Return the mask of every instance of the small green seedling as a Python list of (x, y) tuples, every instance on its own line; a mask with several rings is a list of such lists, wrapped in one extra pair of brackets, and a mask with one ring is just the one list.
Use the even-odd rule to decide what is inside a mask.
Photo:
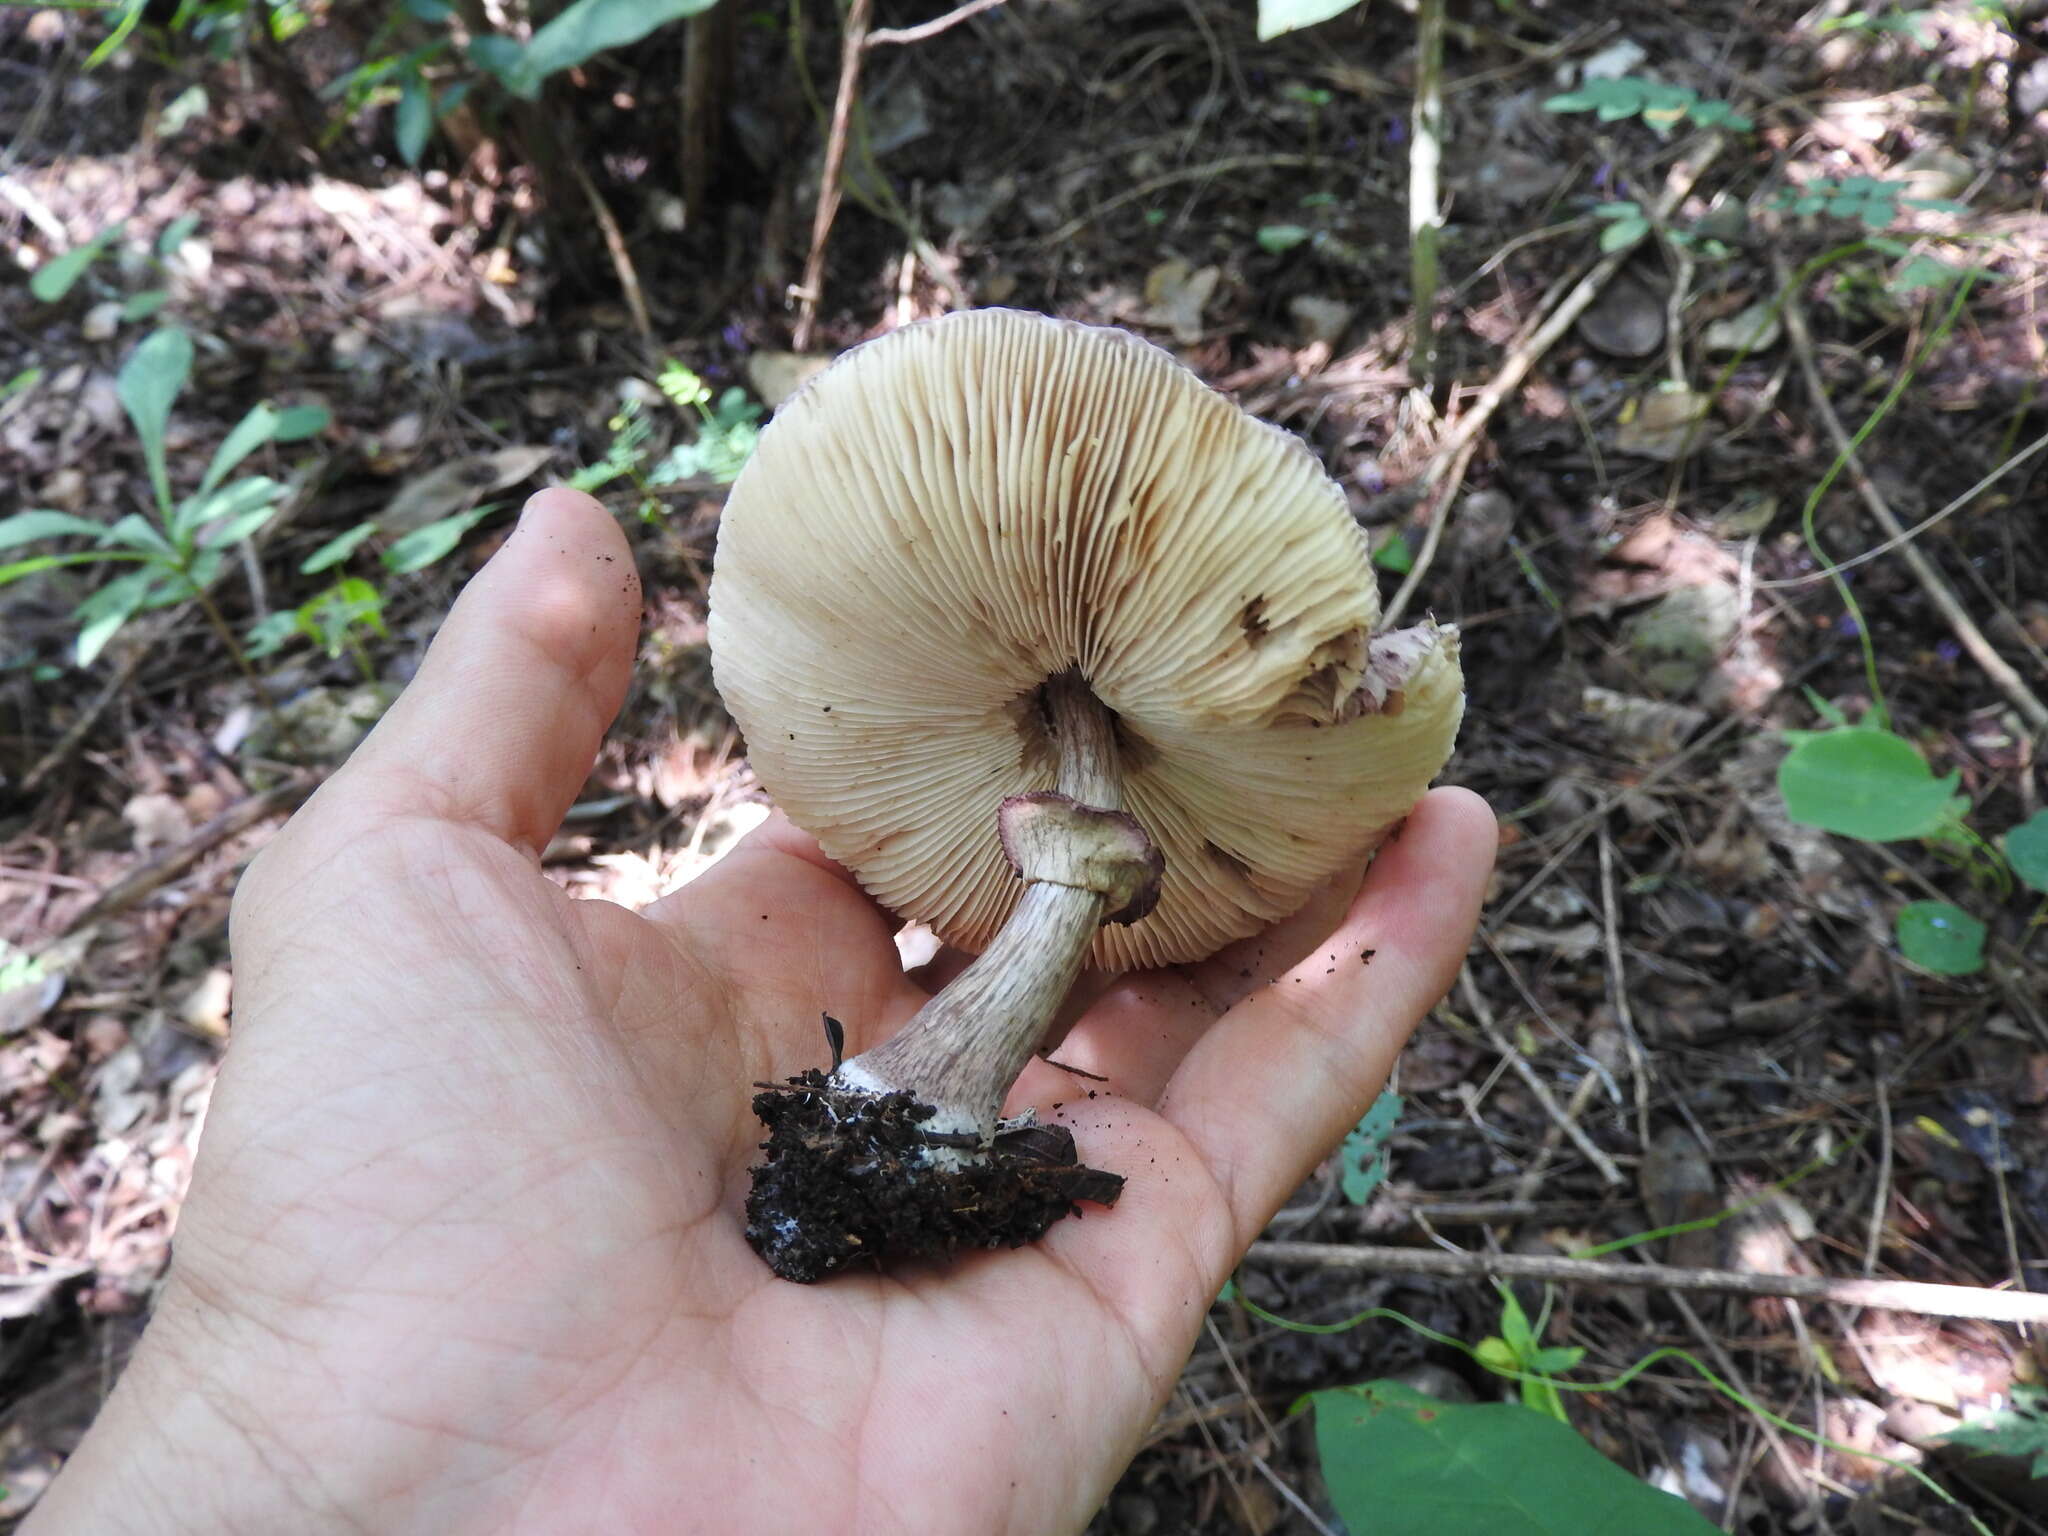
[(763, 412), (739, 387), (727, 387), (712, 406), (711, 388), (693, 371), (670, 359), (657, 377), (657, 385), (678, 410), (695, 409), (700, 420), (696, 440), (673, 448), (649, 478), (656, 487), (704, 475), (720, 486), (733, 483), (751, 456), (760, 436), (759, 421)]
[(0, 585), (62, 566), (124, 562), (136, 568), (102, 585), (76, 607), (75, 663), (90, 666), (124, 625), (141, 612), (191, 600), (199, 603), (233, 655), (244, 656), (207, 593), (232, 547), (254, 535), (279, 509), (289, 488), (264, 475), (228, 478), (249, 455), (270, 444), (286, 444), (315, 436), (330, 424), (326, 409), (312, 406), (279, 409), (263, 403), (251, 409), (221, 443), (194, 493), (179, 500), (172, 496), (164, 439), (171, 410), (190, 373), (193, 345), (184, 331), (168, 328), (153, 333), (135, 348), (117, 376), (117, 393), (141, 443), (154, 503), (154, 517), (132, 512), (109, 525), (49, 508), (27, 511), (0, 521), (0, 551), (50, 541), (89, 540), (91, 548), (35, 554), (0, 565)]
[(1967, 212), (1967, 205), (1948, 199), (1908, 197), (1906, 184), (1865, 176), (1855, 176), (1841, 179), (1820, 178), (1805, 184), (1802, 188), (1781, 190), (1771, 201), (1769, 206), (1801, 216), (1820, 215), (1859, 223), (1869, 230), (1888, 228), (1906, 208), (1956, 213)]
[(1397, 527), (1373, 550), (1372, 559), (1375, 566), (1394, 575), (1407, 575), (1414, 567), (1414, 554), (1404, 532)]
[(1315, 231), (1297, 224), (1274, 224), (1260, 227), (1255, 234), (1256, 242), (1263, 251), (1275, 255), (1283, 254), (1313, 239)]
[[(1604, 224), (1599, 244), (1602, 252), (1611, 252), (1631, 246), (1648, 234), (1652, 226), (1650, 215), (1637, 200), (1617, 200), (1595, 204), (1591, 212)], [(1728, 246), (1718, 238), (1700, 235), (1697, 231), (1679, 226), (1666, 226), (1665, 235), (1671, 243), (1711, 260), (1722, 260), (1730, 254)]]
[(1563, 1422), (1568, 1422), (1560, 1391), (1552, 1379), (1555, 1375), (1575, 1369), (1584, 1358), (1585, 1349), (1575, 1346), (1543, 1346), (1539, 1335), (1548, 1315), (1533, 1326), (1510, 1287), (1496, 1283), (1502, 1302), (1500, 1333), (1484, 1340), (1474, 1350), (1477, 1361), (1495, 1374), (1518, 1379), (1523, 1405)]
[[(376, 675), (363, 639), (367, 635), (385, 637), (382, 588), (364, 577), (337, 576), (335, 582), (295, 609), (272, 614), (251, 627), (246, 640), (248, 655), (258, 658), (274, 654), (296, 639), (308, 639), (333, 659), (351, 655), (366, 679)], [(430, 522), (401, 535), (379, 552), (378, 560), (383, 572), (393, 576), (415, 574), (454, 553), (471, 530), (502, 507), (500, 503), (489, 503)], [(375, 519), (361, 521), (322, 544), (299, 563), (300, 575), (318, 575), (341, 566), (380, 530)]]
[[(84, 243), (50, 259), (35, 271), (29, 282), (32, 296), (45, 303), (57, 303), (69, 296), (102, 256), (115, 247), (125, 230), (125, 221), (116, 221)], [(198, 217), (186, 213), (167, 225), (147, 255), (151, 264), (159, 269), (171, 258), (198, 227)], [(120, 305), (120, 320), (131, 323), (151, 318), (170, 300), (169, 288), (159, 286), (124, 295)]]
[[(2003, 855), (1966, 826), (1971, 801), (1959, 792), (1960, 772), (1937, 778), (1916, 745), (1878, 723), (1850, 724), (1839, 711), (1814, 698), (1832, 729), (1783, 733), (1791, 748), (1778, 770), (1778, 789), (1792, 821), (1867, 842), (1925, 841), (1971, 868), (2001, 895), (2009, 893), (2014, 877), (2034, 890), (2048, 892), (2048, 812), (2039, 812), (2005, 834)], [(1987, 926), (1954, 903), (1926, 899), (1904, 905), (1895, 919), (1895, 937), (1902, 954), (1917, 966), (1936, 975), (1965, 976), (1983, 969)]]
[(607, 424), (614, 435), (603, 458), (570, 476), (569, 485), (589, 493), (625, 478), (642, 492), (638, 513), (643, 521), (655, 521), (663, 511), (655, 490), (701, 476), (721, 486), (735, 481), (758, 443), (762, 410), (739, 387), (729, 387), (713, 402), (711, 389), (699, 375), (670, 358), (657, 375), (656, 385), (679, 412), (696, 413), (697, 432), (693, 440), (675, 446), (655, 466), (647, 466), (655, 427), (638, 399), (628, 398)]
[(1586, 80), (1575, 90), (1550, 97), (1543, 104), (1546, 111), (1562, 114), (1591, 112), (1603, 123), (1639, 117), (1660, 132), (1667, 132), (1688, 119), (1702, 127), (1720, 127), (1745, 132), (1753, 126), (1752, 120), (1725, 102), (1702, 98), (1694, 89), (1644, 77), (1621, 77)]

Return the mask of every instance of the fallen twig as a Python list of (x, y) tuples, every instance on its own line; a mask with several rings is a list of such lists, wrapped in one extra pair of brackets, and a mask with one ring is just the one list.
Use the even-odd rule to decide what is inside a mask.
[(1460, 989), (1486, 1040), (1518, 1076), (1557, 1129), (1586, 1157), (1609, 1186), (1620, 1186), (1627, 1180), (1615, 1163), (1556, 1100), (1545, 1083), (1520, 1050), (1500, 1033), (1490, 1008), (1467, 967), (1460, 972)]
[(127, 649), (109, 680), (80, 712), (56, 743), (32, 767), (21, 782), (22, 795), (31, 795), (67, 764), (89, 735), (101, 716), (135, 677), (145, 660), (159, 653), (154, 642), (171, 628), (170, 620), (160, 620), (158, 633), (149, 637), (149, 643), (135, 643)]
[(567, 158), (570, 171), (589, 205), (604, 240), (633, 323), (644, 345), (652, 350), (654, 342), (650, 313), (621, 227), (592, 179), (575, 156)]
[[(1504, 401), (1573, 324), (1632, 255), (1641, 237), (1602, 256), (1537, 326), (1513, 346), (1492, 379), (1444, 437), (1420, 479), (1424, 488), (1435, 491), (1429, 522), (1411, 568), (1380, 621), (1389, 628), (1397, 624), (1432, 563), (1445, 525), (1481, 432)], [(1653, 209), (1652, 226), (1664, 225), (1724, 149), (1724, 140), (1717, 135), (1707, 140), (1697, 157), (1676, 162)]]
[(917, 43), (936, 36), (977, 15), (1003, 4), (1005, 0), (969, 0), (966, 4), (932, 21), (910, 27), (875, 30), (868, 35), (866, 45), (870, 49), (885, 46)]
[(1773, 273), (1783, 295), (1782, 314), (1785, 330), (1806, 382), (1812, 403), (1864, 503), (1950, 627), (1960, 644), (2019, 712), (2032, 732), (2048, 731), (2048, 706), (2030, 689), (2015, 669), (1991, 646), (1941, 572), (1907, 535), (1904, 527), (1865, 470), (1827, 392), (1799, 294), (1794, 289), (1791, 270), (1782, 255), (1773, 252)]
[(241, 800), (200, 827), (182, 843), (160, 853), (110, 887), (66, 927), (67, 934), (128, 910), (186, 871), (215, 846), (279, 812), (293, 810), (309, 796), (320, 781), (317, 775), (307, 774)]
[(811, 241), (798, 298), (799, 310), (792, 338), (792, 349), (801, 354), (809, 349), (822, 289), (826, 248), (839, 205), (850, 122), (856, 101), (873, 0), (850, 0), (842, 42), (841, 67), (823, 163)]
[(1907, 1281), (1759, 1274), (1647, 1264), (1629, 1264), (1555, 1256), (1274, 1241), (1253, 1243), (1246, 1262), (1281, 1268), (1315, 1268), (1454, 1277), (1493, 1276), (1568, 1284), (1791, 1298), (1940, 1316), (2018, 1323), (2048, 1324), (2048, 1294)]

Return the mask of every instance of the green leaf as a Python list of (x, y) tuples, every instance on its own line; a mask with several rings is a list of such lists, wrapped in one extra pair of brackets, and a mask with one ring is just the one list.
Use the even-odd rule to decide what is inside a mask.
[(277, 653), (290, 640), (300, 633), (299, 614), (295, 610), (273, 613), (251, 626), (244, 638), (244, 652), (250, 659), (260, 659)]
[(374, 586), (359, 578), (345, 578), (301, 607), (294, 616), (297, 627), (323, 648), (331, 658), (337, 658), (345, 652), (350, 634), (359, 625), (381, 636), (386, 633), (382, 617), (382, 597)]
[(1367, 1113), (1346, 1137), (1338, 1151), (1342, 1194), (1353, 1205), (1364, 1205), (1389, 1172), (1385, 1145), (1405, 1108), (1402, 1096), (1389, 1090), (1381, 1093)]
[(2048, 893), (2048, 810), (2040, 810), (2022, 823), (2006, 832), (2003, 839), (2006, 856), (2015, 874), (2026, 885), (2036, 891)]
[(1866, 727), (1853, 727), (1808, 735), (1797, 742), (1779, 767), (1778, 786), (1789, 816), (1796, 822), (1872, 842), (1900, 841), (1929, 836), (1968, 807), (1956, 794), (1959, 772), (1937, 780), (1916, 748), (1892, 732)]
[(116, 51), (132, 32), (141, 19), (148, 0), (124, 0), (121, 15), (114, 29), (86, 59), (86, 69), (95, 68)]
[(131, 352), (117, 377), (117, 394), (140, 438), (150, 478), (160, 509), (169, 514), (171, 499), (164, 453), (164, 440), (169, 413), (190, 372), (193, 358), (193, 343), (181, 329), (165, 328), (152, 333)]
[(1397, 529), (1373, 553), (1372, 560), (1377, 567), (1397, 575), (1405, 575), (1413, 569), (1414, 557), (1404, 533)]
[(260, 403), (248, 411), (218, 447), (203, 477), (195, 499), (205, 499), (220, 485), (227, 475), (251, 453), (275, 437), (278, 413), (266, 403)]
[(298, 405), (277, 410), (273, 441), (280, 443), (289, 443), (305, 440), (326, 431), (331, 424), (331, 414), (326, 407), (318, 405)]
[(143, 607), (158, 576), (155, 570), (146, 568), (117, 578), (98, 589), (73, 611), (80, 624), (74, 647), (75, 663), (83, 668), (92, 664), (119, 630)]
[(137, 555), (111, 551), (69, 553), (68, 554), (35, 556), (5, 564), (0, 564), (0, 586), (55, 568), (106, 561), (130, 560), (144, 558)]
[(1638, 217), (1616, 219), (1603, 230), (1599, 242), (1599, 248), (1604, 252), (1612, 252), (1634, 245), (1646, 235), (1650, 227), (1646, 219)]
[(199, 528), (225, 518), (233, 518), (256, 506), (271, 504), (281, 500), (289, 488), (271, 477), (255, 475), (238, 479), (206, 499), (193, 516), (192, 527)]
[(122, 231), (123, 224), (118, 222), (102, 230), (86, 242), (54, 257), (35, 270), (30, 279), (30, 291), (35, 298), (45, 303), (53, 303), (63, 298), (87, 269)]
[(514, 89), (514, 82), (519, 79), (524, 66), (525, 48), (520, 42), (506, 36), (493, 34), (471, 38), (466, 47), (472, 64), (496, 77), (507, 89)]
[(173, 220), (159, 235), (155, 248), (158, 259), (167, 260), (174, 256), (182, 246), (199, 228), (200, 220), (198, 215), (187, 213)]
[(402, 536), (383, 552), (382, 560), (386, 568), (395, 574), (410, 574), (441, 560), (458, 547), (465, 534), (496, 509), (495, 503), (487, 505), (429, 523)]
[(1474, 1352), (1474, 1359), (1490, 1372), (1504, 1376), (1512, 1376), (1522, 1370), (1522, 1364), (1514, 1347), (1504, 1337), (1490, 1336), (1480, 1341)]
[(431, 95), (417, 70), (406, 73), (401, 82), (400, 95), (395, 114), (395, 134), (398, 151), (405, 164), (410, 167), (418, 167), (431, 133), (434, 117)]
[(152, 521), (138, 514), (131, 513), (123, 516), (101, 531), (100, 540), (103, 545), (118, 544), (140, 552), (147, 558), (162, 560), (174, 560), (178, 551)]
[(164, 586), (150, 597), (149, 606), (162, 607), (185, 601), (212, 584), (217, 577), (225, 561), (227, 551), (219, 546), (199, 549), (185, 572), (175, 572), (165, 579)]
[[(252, 536), (278, 512), (280, 504), (277, 499), (267, 497), (254, 503), (226, 513), (205, 530), (203, 536), (206, 547), (210, 549), (232, 545)], [(271, 486), (280, 492), (284, 489), (270, 482)], [(231, 486), (229, 495), (237, 488)]]
[(1256, 240), (1261, 249), (1270, 254), (1283, 254), (1310, 240), (1313, 234), (1311, 230), (1303, 226), (1291, 224), (1276, 224), (1261, 227), (1256, 233)]
[(132, 294), (122, 303), (121, 318), (124, 322), (134, 322), (149, 319), (163, 309), (170, 299), (170, 291), (163, 289), (151, 289)]
[(0, 520), (0, 550), (48, 538), (83, 536), (97, 539), (108, 531), (106, 525), (60, 511), (48, 509), (32, 509)]
[(2030, 1463), (2031, 1477), (2036, 1480), (2048, 1480), (2048, 1412), (2036, 1395), (2032, 1400), (2015, 1404), (1985, 1418), (1967, 1423), (1951, 1431), (1944, 1437), (1948, 1443), (1982, 1455), (2001, 1455)]
[(657, 376), (658, 389), (679, 409), (704, 405), (712, 399), (711, 390), (701, 377), (674, 359), (667, 359)]
[(404, 8), (414, 19), (430, 25), (436, 25), (446, 22), (454, 13), (453, 5), (446, 0), (404, 0)]
[(1900, 950), (1911, 962), (1935, 974), (1954, 976), (1971, 975), (1982, 969), (1984, 947), (1987, 933), (1985, 925), (1956, 906), (1940, 901), (1917, 901), (1902, 908), (1897, 916), (1895, 931)]
[(1515, 1404), (1456, 1404), (1437, 1401), (1398, 1382), (1377, 1381), (1312, 1394), (1319, 1456), (1332, 1502), (1349, 1529), (1374, 1536), (1449, 1536), (1453, 1532), (1485, 1532), (1487, 1536), (1711, 1536), (1717, 1529), (1680, 1498), (1654, 1490), (1605, 1458), (1564, 1422)]
[(20, 371), (0, 387), (0, 404), (32, 389), (43, 379), (44, 371), (41, 367), (31, 366)]
[(316, 574), (344, 561), (367, 539), (377, 531), (376, 522), (365, 520), (321, 545), (301, 562), (299, 569), (301, 574)]
[(1259, 41), (1266, 41), (1291, 31), (1315, 25), (1334, 18), (1353, 8), (1359, 0), (1258, 0), (1257, 34)]
[[(506, 39), (479, 39), (470, 47), (473, 59), (499, 77), (508, 90), (525, 99), (537, 99), (541, 85), (552, 75), (580, 65), (599, 52), (636, 43), (666, 23), (708, 11), (717, 0), (577, 0), (540, 28), (523, 47)], [(511, 51), (496, 47), (479, 49), (479, 43), (509, 43)]]
[(1567, 114), (1591, 110), (1598, 106), (1598, 97), (1584, 86), (1572, 91), (1558, 94), (1546, 99), (1542, 104), (1544, 110), (1556, 114)]

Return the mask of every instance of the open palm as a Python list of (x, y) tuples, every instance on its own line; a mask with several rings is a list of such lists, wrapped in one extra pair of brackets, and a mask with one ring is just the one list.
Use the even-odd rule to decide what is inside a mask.
[(461, 599), (415, 682), (371, 739), (252, 867), (235, 902), (236, 1041), (212, 1107), (169, 1287), (135, 1364), (31, 1530), (1061, 1532), (1085, 1525), (1174, 1381), (1215, 1291), (1266, 1218), (1372, 1099), (1412, 1025), (1450, 982), (1469, 936), (1494, 839), (1485, 807), (1458, 791), (1432, 795), (1364, 883), (1328, 892), (1293, 920), (1205, 965), (1124, 978), (1097, 996), (1056, 1052), (1102, 1084), (1035, 1062), (1014, 1095), (1074, 1128), (1084, 1160), (1130, 1177), (1120, 1205), (1061, 1223), (1036, 1247), (800, 1287), (774, 1279), (743, 1242), (741, 1207), (758, 1137), (751, 1085), (826, 1063), (821, 1012), (845, 1021), (850, 1051), (886, 1038), (928, 995), (902, 972), (887, 918), (797, 830), (774, 820), (694, 884), (642, 914), (569, 898), (539, 874), (538, 856), (583, 780), (631, 667), (640, 596), (622, 536), (587, 497), (549, 491)]

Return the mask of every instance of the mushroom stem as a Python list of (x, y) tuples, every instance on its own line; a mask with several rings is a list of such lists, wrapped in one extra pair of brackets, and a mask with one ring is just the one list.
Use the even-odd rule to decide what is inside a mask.
[(1121, 811), (1114, 721), (1076, 672), (1050, 679), (1041, 696), (1044, 724), (1058, 746), (1060, 789), (1010, 796), (996, 810), (1003, 851), (1026, 885), (1018, 905), (985, 951), (888, 1042), (839, 1065), (829, 1078), (815, 1070), (765, 1089), (753, 1106), (770, 1131), (747, 1198), (747, 1239), (779, 1277), (808, 1284), (855, 1262), (1029, 1243), (1083, 1202), (1114, 1204), (1122, 1177), (1081, 1165), (1065, 1128), (999, 1120), (1001, 1105), (1077, 976), (1103, 921), (1137, 922), (1157, 901), (1164, 861), (1137, 820)]
[(1059, 756), (1058, 791), (1085, 806), (1114, 811), (1123, 810), (1119, 759), (1112, 715), (1095, 696), (1076, 667), (1048, 679), (1043, 688), (1046, 717)]
[(927, 1128), (944, 1134), (969, 1134), (985, 1144), (996, 1131), (1002, 1100), (1036, 1049), (1080, 971), (1098, 928), (1108, 919), (1134, 920), (1150, 907), (1143, 886), (1156, 890), (1159, 857), (1140, 827), (1121, 811), (1122, 799), (1113, 719), (1075, 669), (1049, 679), (1042, 692), (1045, 722), (1059, 754), (1057, 792), (1012, 798), (1001, 807), (1000, 822), (1006, 852), (1027, 883), (1022, 899), (987, 949), (889, 1041), (843, 1064), (835, 1076), (840, 1085), (874, 1093), (907, 1091), (936, 1110)]
[(1030, 1058), (1079, 971), (1102, 918), (1105, 898), (1096, 892), (1050, 883), (1032, 883), (989, 947), (935, 997), (890, 1041), (844, 1063), (835, 1076), (844, 1085), (878, 1094), (905, 1089), (938, 1110), (926, 1127), (940, 1133), (968, 1133), (985, 1142), (993, 1135), (1002, 1099)]

